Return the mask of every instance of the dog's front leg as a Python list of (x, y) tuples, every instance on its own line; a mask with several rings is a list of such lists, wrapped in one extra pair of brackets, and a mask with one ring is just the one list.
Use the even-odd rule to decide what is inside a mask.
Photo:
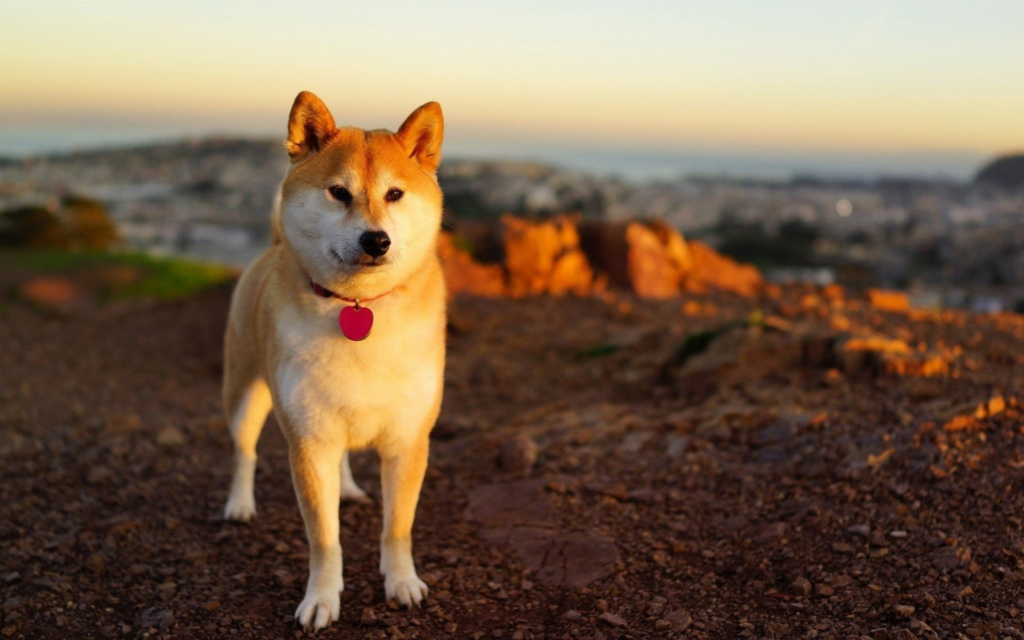
[(382, 455), (381, 473), (383, 501), (383, 528), (381, 542), (380, 572), (384, 575), (386, 598), (395, 600), (405, 606), (419, 605), (428, 592), (427, 586), (417, 575), (412, 554), (411, 532), (419, 496), (428, 461), (428, 438), (425, 434), (422, 440), (389, 455)]
[(294, 484), (301, 512), (305, 523), (310, 550), (310, 573), (304, 598), (296, 610), (295, 617), (304, 628), (322, 629), (340, 617), (340, 593), (343, 589), (342, 568), (342, 551), (339, 538), (339, 516), (338, 512), (341, 479), (338, 472), (344, 450), (332, 443), (309, 439), (303, 439), (290, 445), (290, 458)]

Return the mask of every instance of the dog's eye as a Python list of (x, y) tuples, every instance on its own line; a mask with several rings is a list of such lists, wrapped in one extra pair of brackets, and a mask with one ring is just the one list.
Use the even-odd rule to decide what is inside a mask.
[(330, 197), (340, 202), (346, 206), (350, 205), (353, 199), (352, 195), (345, 187), (339, 186), (333, 186), (327, 189)]
[(401, 199), (404, 193), (401, 189), (396, 188), (390, 188), (387, 192), (384, 199), (388, 202), (395, 202)]

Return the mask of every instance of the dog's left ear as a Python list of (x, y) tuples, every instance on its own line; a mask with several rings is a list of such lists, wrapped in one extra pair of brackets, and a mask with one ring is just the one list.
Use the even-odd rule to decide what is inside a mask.
[(444, 130), (443, 115), (440, 105), (436, 102), (428, 102), (417, 109), (408, 117), (398, 130), (396, 137), (409, 156), (429, 172), (435, 172), (442, 159), (441, 150)]
[(286, 147), (292, 162), (296, 162), (320, 150), (337, 131), (333, 117), (324, 103), (314, 94), (307, 91), (300, 92), (294, 102), (290, 113), (288, 127), (288, 136)]

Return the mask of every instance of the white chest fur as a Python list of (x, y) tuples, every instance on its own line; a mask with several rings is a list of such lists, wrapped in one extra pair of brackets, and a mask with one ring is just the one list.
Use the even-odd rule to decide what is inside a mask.
[(333, 300), (317, 300), (313, 308), (282, 308), (274, 314), (277, 339), (276, 370), (272, 372), (275, 403), (286, 414), (293, 429), (303, 436), (343, 442), (346, 448), (379, 447), (389, 441), (412, 439), (423, 426), (441, 391), (443, 371), (443, 319), (411, 316), (398, 300), (373, 304), (375, 316), (372, 332), (364, 341), (354, 342), (343, 336), (339, 328), (337, 317), (343, 303)]

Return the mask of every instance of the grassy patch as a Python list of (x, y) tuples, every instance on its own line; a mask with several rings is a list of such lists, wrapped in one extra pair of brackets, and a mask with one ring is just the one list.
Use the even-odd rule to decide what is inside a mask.
[(209, 287), (230, 281), (237, 276), (237, 271), (223, 266), (168, 257), (158, 257), (136, 252), (45, 250), (12, 250), (0, 252), (0, 261), (21, 269), (42, 274), (65, 276), (80, 282), (103, 299), (126, 300), (143, 298), (169, 300), (187, 297)]
[(576, 355), (577, 359), (586, 359), (602, 357), (613, 354), (621, 349), (621, 345), (605, 343), (577, 351)]
[(746, 320), (730, 322), (715, 328), (700, 331), (688, 334), (676, 350), (670, 363), (674, 367), (683, 365), (691, 358), (707, 351), (713, 341), (724, 334), (738, 328), (764, 326), (764, 313), (759, 309), (755, 309)]

